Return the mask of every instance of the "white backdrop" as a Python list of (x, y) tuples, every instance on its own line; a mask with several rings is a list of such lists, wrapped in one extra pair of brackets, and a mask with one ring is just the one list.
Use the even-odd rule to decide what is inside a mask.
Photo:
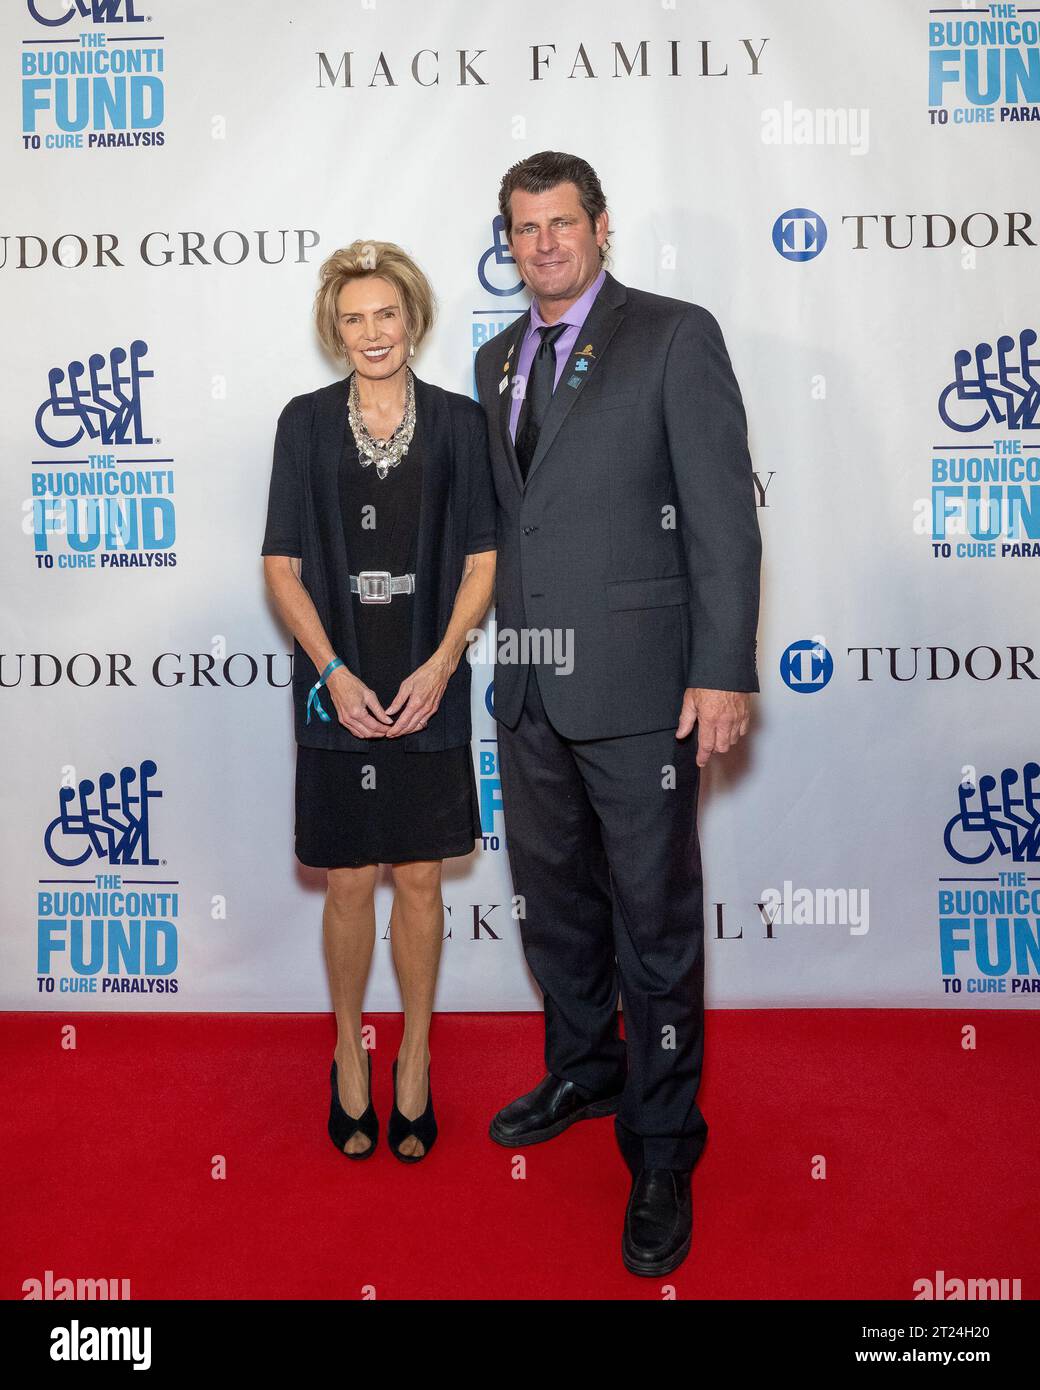
[[(481, 3), (148, 0), (65, 13), (70, 0), (11, 1), (0, 14), (5, 70), (1, 292), (4, 312), (2, 683), (2, 1007), (316, 1011), (329, 1007), (320, 945), (324, 875), (300, 868), (292, 853), (293, 746), (288, 688), (290, 640), (265, 599), (260, 555), (275, 419), (288, 398), (336, 379), (312, 329), (311, 302), (321, 260), (358, 236), (400, 242), (430, 275), (440, 314), (415, 368), (427, 381), (471, 393), (473, 351), (527, 306), (507, 252), (493, 253), (498, 180), (512, 162), (546, 147), (580, 153), (599, 171), (613, 218), (611, 271), (625, 284), (704, 304), (720, 319), (747, 408), (764, 546), (759, 695), (747, 744), (706, 770), (702, 790), (709, 1005), (1026, 1006), (1036, 1002), (1040, 811), (1035, 802), (1039, 486), (1035, 186), (1040, 66), (1034, 20), (936, 48), (929, 26), (974, 17), (903, 0), (850, 3)], [(445, 869), (446, 940), (438, 1007), (471, 1010), (537, 1007), (510, 907), (485, 667), (474, 667), (474, 743), (489, 840)], [(945, 533), (933, 534), (933, 458), (992, 460), (978, 499), (1001, 504), (992, 554), (957, 554), (987, 528), (953, 493)], [(386, 939), (389, 889), (381, 886), (370, 1009), (399, 1007)], [(119, 793), (120, 771), (155, 762), (146, 811)], [(115, 526), (86, 497), (102, 476), (115, 495)], [(963, 783), (968, 819), (944, 837)], [(961, 348), (972, 357), (941, 407)], [(101, 775), (115, 776), (112, 805), (99, 804)], [(66, 76), (77, 61), (110, 71)], [(196, 654), (213, 672), (192, 683)]]

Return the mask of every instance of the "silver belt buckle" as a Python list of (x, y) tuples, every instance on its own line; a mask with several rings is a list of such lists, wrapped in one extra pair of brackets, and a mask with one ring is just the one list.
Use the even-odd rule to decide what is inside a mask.
[(362, 603), (391, 603), (391, 573), (387, 571), (362, 571), (358, 573), (359, 591), (359, 598)]

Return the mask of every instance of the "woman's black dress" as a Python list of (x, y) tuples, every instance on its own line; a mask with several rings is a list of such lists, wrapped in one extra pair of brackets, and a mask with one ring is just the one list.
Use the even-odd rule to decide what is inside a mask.
[[(304, 865), (329, 868), (453, 857), (471, 853), (482, 832), (470, 746), (411, 754), (406, 734), (399, 739), (373, 739), (363, 752), (297, 746), (295, 852)], [(340, 469), (340, 505), (351, 572), (388, 569), (392, 575), (415, 573), (422, 462), (421, 420), (418, 416), (407, 455), (380, 480), (372, 463), (362, 468), (352, 432), (347, 429)], [(389, 604), (362, 603), (356, 594), (351, 596), (360, 663), (358, 675), (375, 693), (385, 710), (393, 700), (403, 679), (411, 673), (411, 638), (414, 595), (394, 594)], [(323, 687), (319, 697), (330, 717), (337, 718), (331, 698)]]

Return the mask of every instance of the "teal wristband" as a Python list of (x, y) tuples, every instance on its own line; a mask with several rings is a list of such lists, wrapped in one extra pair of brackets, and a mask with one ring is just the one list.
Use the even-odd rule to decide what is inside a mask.
[(318, 715), (323, 721), (328, 722), (330, 718), (321, 705), (318, 693), (333, 671), (344, 664), (340, 658), (336, 657), (329, 662), (310, 691), (308, 697), (307, 705), (306, 722), (309, 723), (311, 719), (312, 709), (317, 711)]

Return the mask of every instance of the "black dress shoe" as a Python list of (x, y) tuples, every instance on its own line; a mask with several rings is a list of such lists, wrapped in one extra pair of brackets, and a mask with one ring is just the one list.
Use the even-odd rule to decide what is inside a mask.
[(626, 1213), (622, 1246), (623, 1263), (634, 1274), (652, 1277), (667, 1274), (679, 1266), (689, 1253), (692, 1235), (692, 1203), (689, 1172), (664, 1169), (645, 1169), (634, 1176)]
[(616, 1114), (621, 1097), (620, 1092), (607, 1096), (591, 1096), (570, 1082), (561, 1079), (550, 1073), (530, 1092), (506, 1106), (496, 1114), (489, 1128), (490, 1137), (501, 1146), (512, 1148), (530, 1145), (551, 1139), (579, 1120)]

